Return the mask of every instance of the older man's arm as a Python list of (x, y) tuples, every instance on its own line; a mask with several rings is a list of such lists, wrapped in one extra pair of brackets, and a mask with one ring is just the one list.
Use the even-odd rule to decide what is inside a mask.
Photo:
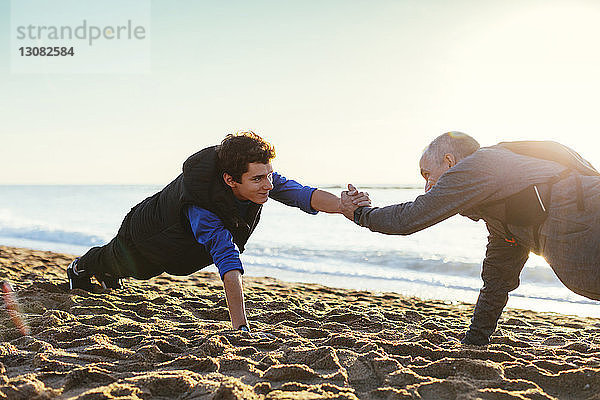
[[(273, 173), (273, 188), (268, 196), (275, 200), (292, 207), (297, 207), (310, 214), (317, 214), (318, 212), (335, 213), (341, 213), (341, 202), (339, 197), (332, 193), (309, 186), (305, 186), (293, 180), (287, 178), (277, 173)], [(355, 189), (352, 193), (353, 197), (350, 201), (357, 205), (367, 206), (371, 204), (367, 193), (359, 192)]]
[(414, 201), (382, 207), (361, 207), (360, 214), (356, 220), (354, 212), (360, 207), (354, 203), (354, 196), (342, 192), (341, 201), (342, 213), (349, 219), (356, 222), (361, 226), (366, 227), (375, 232), (399, 235), (408, 235), (431, 226), (460, 212), (463, 201), (454, 201), (449, 195), (445, 200), (442, 190), (439, 194), (430, 192), (424, 195), (418, 196)]
[[(492, 200), (494, 195), (499, 189), (499, 185), (495, 176), (490, 175), (489, 171), (479, 168), (471, 162), (462, 161), (443, 175), (432, 189), (426, 193), (417, 197), (414, 201), (382, 207), (366, 207), (360, 211), (359, 225), (366, 227), (373, 231), (388, 234), (408, 235), (426, 228), (444, 220), (458, 213), (472, 208), (486, 201)], [(352, 202), (352, 194), (342, 193), (342, 210), (347, 219), (354, 220), (354, 211), (357, 207)]]

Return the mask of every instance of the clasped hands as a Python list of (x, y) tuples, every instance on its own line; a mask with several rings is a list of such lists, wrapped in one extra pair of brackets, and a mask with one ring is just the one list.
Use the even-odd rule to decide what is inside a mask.
[(368, 192), (359, 192), (352, 184), (348, 184), (348, 191), (342, 191), (340, 201), (340, 208), (342, 212), (345, 217), (352, 221), (354, 220), (354, 212), (358, 207), (369, 206), (371, 205), (371, 203)]

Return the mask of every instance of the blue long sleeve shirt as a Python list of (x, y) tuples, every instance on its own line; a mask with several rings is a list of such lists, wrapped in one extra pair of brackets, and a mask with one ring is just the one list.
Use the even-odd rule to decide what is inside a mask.
[[(203, 208), (191, 205), (187, 210), (187, 216), (193, 233), (197, 242), (205, 247), (211, 256), (213, 261), (217, 268), (222, 280), (226, 272), (238, 269), (243, 273), (243, 267), (239, 255), (239, 250), (233, 240), (233, 236), (230, 231), (226, 229), (220, 218), (215, 214)], [(269, 192), (269, 197), (286, 205), (296, 207), (309, 214), (318, 214), (310, 205), (312, 195), (316, 188), (308, 186), (304, 186), (293, 180), (289, 180), (274, 171), (273, 176), (273, 189)], [(249, 201), (244, 202), (236, 200), (237, 206), (241, 213), (245, 214)]]

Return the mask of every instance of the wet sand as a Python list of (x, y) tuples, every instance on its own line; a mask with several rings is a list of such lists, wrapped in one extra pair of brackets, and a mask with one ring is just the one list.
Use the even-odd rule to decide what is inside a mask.
[(126, 280), (124, 290), (68, 291), (64, 271), (73, 256), (0, 246), (0, 279), (12, 283), (19, 305), (18, 316), (7, 295), (0, 311), (0, 398), (17, 399), (174, 399), (600, 399), (600, 319), (507, 309), (489, 347), (462, 346), (459, 339), (467, 327), (474, 305), (408, 298), (397, 294), (335, 289), (319, 285), (287, 283), (271, 278), (245, 278), (245, 296), (253, 333), (231, 331), (220, 278), (213, 272), (200, 272), (188, 277), (161, 276), (148, 281)]

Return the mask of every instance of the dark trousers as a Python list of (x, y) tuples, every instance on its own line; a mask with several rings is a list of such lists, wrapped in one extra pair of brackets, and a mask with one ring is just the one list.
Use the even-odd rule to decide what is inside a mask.
[(88, 276), (107, 274), (118, 278), (129, 277), (133, 277), (139, 279), (148, 279), (161, 273), (163, 269), (149, 260), (138, 251), (132, 241), (127, 238), (121, 231), (120, 233), (107, 244), (103, 246), (91, 248), (87, 253), (82, 256), (78, 262), (78, 270), (83, 270)]

